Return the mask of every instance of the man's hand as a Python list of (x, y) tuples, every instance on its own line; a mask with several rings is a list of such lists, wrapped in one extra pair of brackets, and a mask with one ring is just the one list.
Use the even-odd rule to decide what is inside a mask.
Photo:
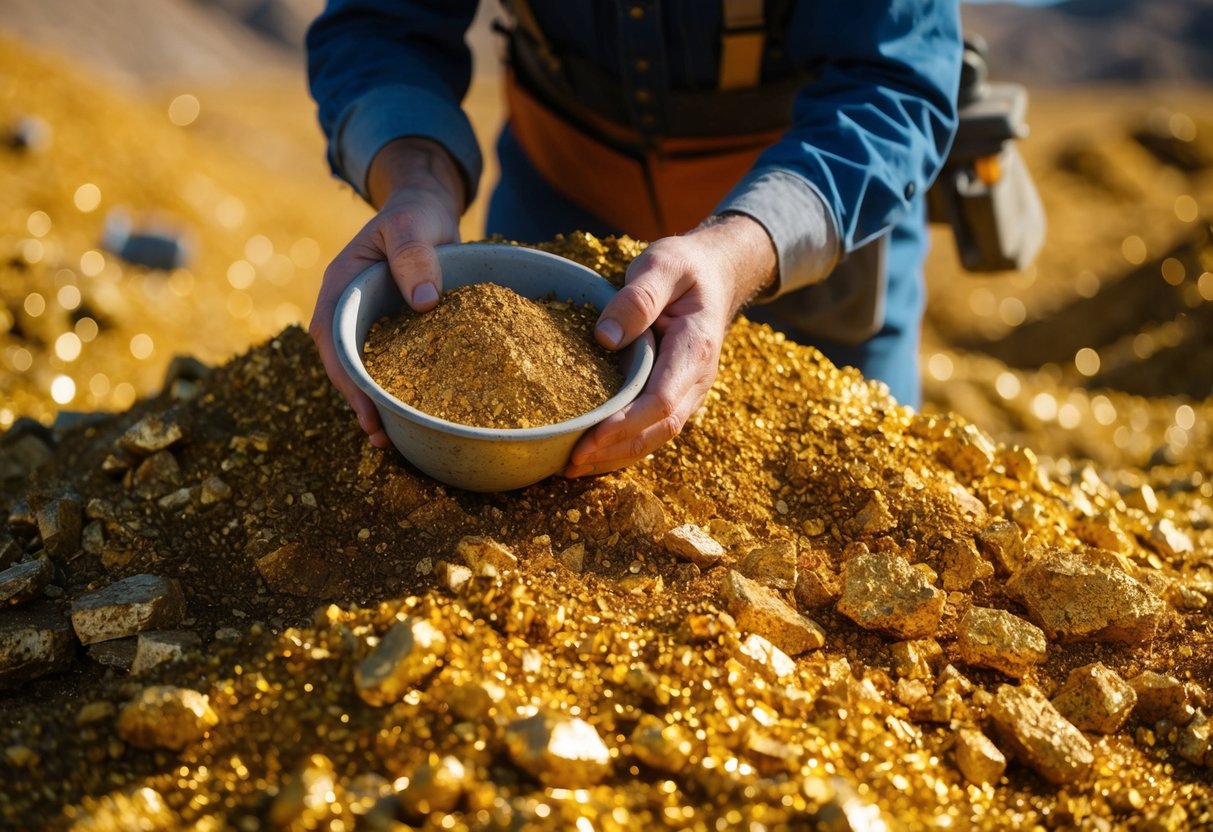
[(628, 267), (625, 287), (604, 309), (597, 324), (596, 337), (605, 348), (618, 349), (632, 342), (652, 325), (660, 338), (654, 369), (641, 395), (618, 413), (601, 423), (578, 442), (564, 475), (574, 477), (607, 472), (639, 460), (675, 436), (703, 402), (717, 374), (721, 345), (730, 323), (742, 306), (775, 279), (777, 264), (774, 246), (763, 226), (747, 216), (736, 214), (710, 220), (688, 234), (657, 240)]
[(429, 139), (399, 139), (382, 148), (371, 164), (368, 181), (372, 202), (380, 211), (331, 262), (324, 275), (309, 328), (329, 378), (350, 403), (362, 428), (378, 448), (390, 445), (371, 400), (347, 377), (337, 358), (333, 343), (332, 320), (337, 299), (355, 276), (376, 263), (387, 260), (392, 275), (409, 305), (419, 312), (434, 308), (440, 295), (442, 280), (434, 249), (436, 245), (459, 241), (459, 219), (465, 203), (464, 186), (459, 170), (447, 152)]

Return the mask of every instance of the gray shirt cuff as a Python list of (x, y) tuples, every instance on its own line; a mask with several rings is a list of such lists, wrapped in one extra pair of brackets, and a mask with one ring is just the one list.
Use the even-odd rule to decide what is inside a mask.
[(466, 189), (466, 204), (472, 204), (482, 172), (482, 154), (469, 120), (458, 105), (427, 90), (407, 85), (391, 85), (374, 89), (351, 104), (342, 115), (334, 134), (332, 156), (337, 173), (369, 201), (367, 177), (372, 160), (385, 145), (398, 138), (415, 137), (432, 139), (449, 152), (462, 172)]
[(817, 187), (802, 176), (784, 169), (765, 168), (751, 171), (729, 192), (716, 208), (715, 213), (733, 212), (747, 215), (762, 225), (772, 239), (777, 253), (778, 275), (774, 289), (764, 296), (764, 300), (822, 281), (832, 271), (841, 256), (837, 221)]

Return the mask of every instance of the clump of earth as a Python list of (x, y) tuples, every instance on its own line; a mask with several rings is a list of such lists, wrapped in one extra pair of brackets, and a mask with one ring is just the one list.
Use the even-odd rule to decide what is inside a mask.
[[(184, 389), (178, 385), (128, 411), (55, 434), (23, 422), (2, 439), (26, 466), (3, 481), (6, 610), (0, 611), (5, 797), (0, 809), (7, 824), (104, 829), (140, 822), (213, 828), (565, 827), (584, 817), (599, 828), (845, 825), (928, 828), (946, 814), (956, 829), (1101, 824), (1175, 829), (1210, 823), (1211, 544), (1207, 502), (1198, 490), (1105, 477), (1092, 467), (1045, 468), (1029, 449), (1002, 445), (959, 417), (915, 415), (853, 372), (744, 319), (731, 329), (709, 400), (678, 439), (627, 471), (587, 480), (550, 479), (517, 493), (473, 494), (443, 487), (365, 440), (301, 330), (292, 327)], [(641, 245), (574, 234), (545, 246), (617, 278)]]

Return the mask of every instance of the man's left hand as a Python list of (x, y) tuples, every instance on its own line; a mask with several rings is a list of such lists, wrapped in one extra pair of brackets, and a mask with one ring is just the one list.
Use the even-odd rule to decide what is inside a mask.
[(774, 281), (777, 267), (775, 248), (764, 227), (746, 215), (732, 214), (711, 219), (687, 234), (659, 239), (631, 263), (625, 278), (625, 286), (603, 310), (596, 327), (596, 338), (604, 347), (614, 350), (627, 346), (651, 326), (658, 335), (658, 351), (651, 376), (637, 399), (587, 433), (574, 448), (565, 476), (576, 477), (608, 472), (628, 465), (643, 458), (680, 433), (684, 425), (704, 401), (717, 373), (720, 352), (727, 329), (742, 306)]

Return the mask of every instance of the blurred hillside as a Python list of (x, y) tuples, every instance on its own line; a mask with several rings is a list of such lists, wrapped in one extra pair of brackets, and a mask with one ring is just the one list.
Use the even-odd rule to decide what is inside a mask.
[(1023, 6), (1011, 3), (965, 4), (963, 13), (966, 31), (978, 33), (990, 44), (991, 67), (995, 77), (1021, 82), (1033, 87), (1051, 87), (1101, 83), (1198, 84), (1213, 81), (1213, 0), (1066, 0), (1055, 5)]

